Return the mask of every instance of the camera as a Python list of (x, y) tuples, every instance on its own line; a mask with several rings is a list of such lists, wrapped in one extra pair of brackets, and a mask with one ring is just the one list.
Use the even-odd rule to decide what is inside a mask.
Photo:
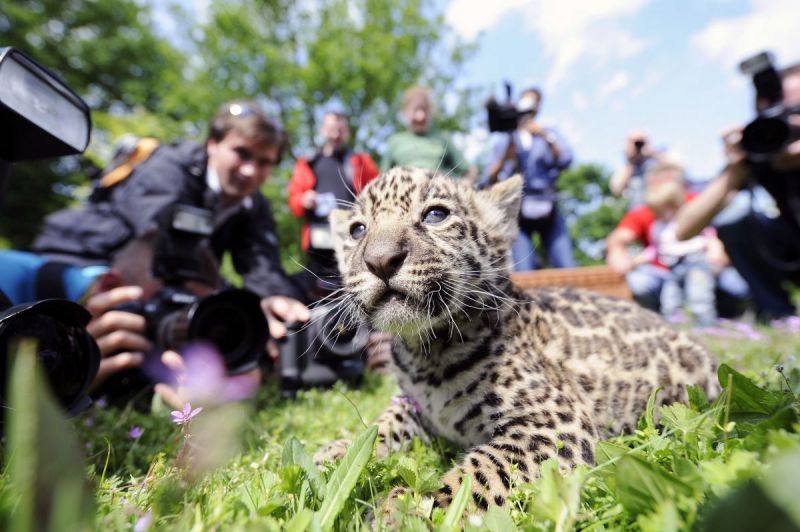
[(339, 307), (332, 304), (321, 304), (312, 308), (310, 319), (307, 323), (291, 326), (287, 335), (279, 344), (280, 358), (280, 383), (282, 397), (293, 398), (300, 389), (315, 387), (331, 387), (336, 381), (341, 380), (353, 386), (360, 384), (364, 370), (367, 345), (370, 331), (365, 323), (354, 323), (345, 317)]
[(488, 126), (490, 132), (513, 132), (518, 126), (520, 119), (536, 111), (533, 107), (526, 105), (518, 106), (512, 100), (512, 87), (510, 83), (505, 82), (506, 102), (500, 103), (493, 97), (488, 100), (485, 105), (487, 112)]
[(641, 153), (646, 143), (646, 141), (642, 139), (639, 139), (634, 141), (634, 147), (638, 155)]
[(7, 355), (14, 350), (18, 341), (24, 338), (34, 338), (36, 342), (36, 354), (54, 395), (70, 416), (85, 409), (90, 403), (87, 391), (99, 368), (100, 354), (94, 339), (86, 332), (85, 327), (91, 316), (83, 307), (66, 300), (50, 299), (31, 303), (26, 303), (8, 307), (0, 311), (0, 352), (2, 359), (0, 366), (0, 403), (5, 407), (7, 395), (6, 385), (8, 376)]
[[(12, 162), (82, 153), (88, 145), (91, 129), (90, 111), (86, 103), (50, 71), (19, 50), (7, 47), (0, 49), (0, 162), (0, 196), (10, 173)], [(0, 404), (5, 407), (8, 364), (8, 356), (13, 352), (19, 339), (32, 338), (36, 340), (36, 354), (54, 395), (70, 416), (89, 406), (88, 389), (98, 370), (100, 359), (99, 348), (85, 329), (91, 315), (80, 305), (66, 300), (50, 299), (12, 306), (7, 297), (0, 291)]]
[(249, 290), (229, 288), (201, 298), (185, 287), (188, 281), (200, 282), (207, 287), (217, 288), (217, 262), (206, 242), (213, 230), (212, 212), (184, 204), (176, 204), (163, 209), (155, 218), (160, 228), (155, 241), (152, 262), (152, 274), (165, 284), (150, 300), (122, 304), (118, 309), (145, 316), (145, 334), (161, 350), (178, 350), (189, 342), (204, 341), (215, 346), (222, 355), (228, 372), (232, 374), (242, 373), (256, 368), (264, 352), (268, 336), (268, 326), (260, 305), (260, 297)]
[(800, 106), (788, 109), (783, 103), (782, 78), (774, 66), (772, 54), (766, 52), (762, 52), (741, 62), (739, 66), (742, 73), (751, 77), (756, 91), (757, 117), (745, 127), (742, 133), (741, 145), (752, 161), (757, 162), (768, 160), (779, 151), (792, 139), (800, 137), (800, 132), (791, 126), (787, 118), (791, 114), (800, 113)]

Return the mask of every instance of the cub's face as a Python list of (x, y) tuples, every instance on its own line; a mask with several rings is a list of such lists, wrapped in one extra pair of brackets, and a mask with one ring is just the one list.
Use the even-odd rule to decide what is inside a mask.
[(521, 185), (521, 178), (516, 176), (480, 192), (427, 170), (402, 167), (392, 169), (368, 185), (361, 193), (352, 209), (334, 211), (330, 217), (339, 266), (344, 285), (343, 304), (379, 329), (409, 338), (429, 336), (431, 330), (456, 325), (478, 312), (501, 306), (495, 284), (508, 276), (510, 243), (516, 237)]

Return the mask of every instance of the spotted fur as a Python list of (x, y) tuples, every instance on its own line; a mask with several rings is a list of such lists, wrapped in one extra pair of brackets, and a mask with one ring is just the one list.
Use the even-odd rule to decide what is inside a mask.
[[(484, 511), (490, 504), (503, 505), (513, 483), (536, 478), (541, 461), (554, 457), (564, 467), (594, 463), (598, 438), (633, 428), (652, 391), (661, 386), (660, 403), (686, 399), (685, 384), (700, 385), (710, 397), (717, 394), (714, 363), (707, 351), (686, 334), (669, 326), (657, 315), (629, 302), (579, 290), (556, 288), (522, 291), (509, 282), (510, 245), (516, 234), (521, 185), (519, 176), (479, 192), (422, 169), (394, 168), (366, 187), (350, 211), (335, 211), (331, 217), (344, 287), (343, 303), (355, 318), (368, 320), (373, 326), (396, 335), (393, 351), (393, 369), (404, 395), (395, 399), (378, 420), (380, 439), (378, 454), (386, 454), (414, 437), (443, 436), (467, 450), (460, 463), (445, 475), (435, 502), (447, 506), (459, 487), (463, 474), (473, 477), (473, 504)], [(340, 455), (345, 447), (337, 443), (318, 456), (322, 459)]]

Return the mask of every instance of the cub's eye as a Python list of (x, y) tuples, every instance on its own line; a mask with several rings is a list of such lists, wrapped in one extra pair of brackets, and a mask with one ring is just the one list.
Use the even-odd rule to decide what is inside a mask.
[(355, 240), (360, 240), (366, 233), (366, 226), (362, 223), (354, 223), (350, 228), (350, 236)]
[(442, 222), (449, 216), (450, 212), (447, 208), (443, 207), (431, 207), (424, 212), (422, 219), (423, 223), (433, 224), (437, 224)]

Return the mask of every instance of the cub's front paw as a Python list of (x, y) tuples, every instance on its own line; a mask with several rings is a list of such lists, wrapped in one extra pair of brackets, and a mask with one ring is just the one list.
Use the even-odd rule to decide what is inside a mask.
[(340, 439), (327, 443), (318, 451), (313, 456), (313, 461), (318, 465), (324, 462), (332, 462), (344, 456), (348, 448), (352, 443), (352, 441), (348, 439)]

